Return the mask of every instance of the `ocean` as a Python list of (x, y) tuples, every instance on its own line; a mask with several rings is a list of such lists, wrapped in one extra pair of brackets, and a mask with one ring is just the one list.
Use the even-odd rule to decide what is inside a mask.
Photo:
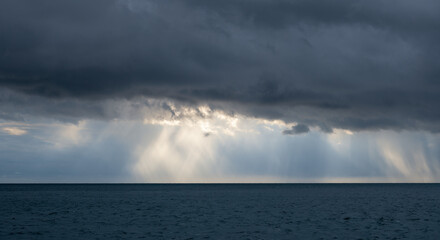
[(0, 239), (196, 239), (404, 239), (440, 239), (440, 184), (0, 184)]

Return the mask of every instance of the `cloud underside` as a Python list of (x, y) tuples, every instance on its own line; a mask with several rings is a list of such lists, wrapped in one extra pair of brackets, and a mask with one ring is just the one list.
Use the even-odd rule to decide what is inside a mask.
[(24, 120), (28, 115), (71, 120), (90, 119), (141, 118), (138, 109), (151, 109), (151, 99), (166, 100), (173, 103), (155, 103), (155, 111), (165, 112), (172, 120), (175, 110), (172, 106), (196, 107), (202, 105), (231, 114), (301, 123), (283, 133), (288, 134), (306, 133), (310, 127), (317, 127), (326, 133), (337, 127), (356, 131), (384, 129), (440, 131), (440, 94), (440, 48), (439, 1), (325, 1), (318, 4), (308, 1), (223, 1), (219, 3), (193, 0), (181, 1), (76, 1), (71, 3), (47, 1), (5, 1), (0, 4), (0, 119)]

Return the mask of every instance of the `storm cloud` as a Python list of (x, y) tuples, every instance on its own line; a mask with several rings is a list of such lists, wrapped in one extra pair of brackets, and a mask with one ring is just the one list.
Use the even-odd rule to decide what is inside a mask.
[[(111, 109), (109, 102), (122, 102), (134, 106), (127, 116), (136, 117), (136, 109), (145, 107), (142, 98), (167, 99), (186, 106), (197, 106), (203, 104), (232, 114), (302, 123), (307, 128), (316, 126), (324, 132), (331, 132), (334, 127), (355, 131), (387, 129), (440, 131), (440, 46), (440, 18), (438, 1), (353, 1), (343, 0), (314, 2), (308, 1), (294, 1), (242, 0), (216, 2), (195, 0), (177, 1), (168, 0), (154, 1), (121, 0), (115, 1), (15, 1), (0, 1), (0, 88), (0, 118), (17, 120), (28, 114), (63, 119), (113, 119), (121, 116), (119, 110)], [(159, 105), (160, 110), (168, 109), (166, 105)], [(295, 127), (285, 133), (296, 133)]]
[(310, 130), (307, 125), (302, 124), (298, 124), (296, 125), (291, 127), (291, 129), (284, 130), (283, 133), (283, 134), (288, 135), (292, 135), (299, 134), (308, 133)]

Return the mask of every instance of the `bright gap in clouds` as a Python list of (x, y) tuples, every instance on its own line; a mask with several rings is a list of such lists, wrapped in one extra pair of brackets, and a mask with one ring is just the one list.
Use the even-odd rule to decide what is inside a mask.
[(23, 135), (27, 133), (27, 131), (23, 129), (14, 127), (5, 127), (1, 129), (3, 130), (2, 131), (10, 135), (13, 135), (18, 136)]
[(77, 123), (29, 123), (3, 122), (1, 126), (3, 130), (1, 150), (4, 153), (0, 168), (0, 181), (5, 182), (219, 182), (436, 182), (440, 179), (439, 148), (440, 139), (437, 135), (424, 132), (396, 132), (392, 131), (358, 132), (336, 129), (331, 133), (324, 133), (315, 128), (293, 135), (280, 134), (285, 130), (298, 125), (247, 117), (240, 115), (232, 115), (203, 106), (198, 108), (184, 107), (173, 107), (173, 114), (165, 117), (146, 117), (142, 120), (118, 120), (108, 121), (84, 120)]

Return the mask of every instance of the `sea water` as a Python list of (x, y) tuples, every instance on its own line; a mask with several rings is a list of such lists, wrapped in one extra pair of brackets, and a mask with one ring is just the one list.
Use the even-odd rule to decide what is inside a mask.
[(208, 239), (394, 239), (440, 239), (440, 184), (434, 184), (27, 184), (2, 184), (0, 188), (0, 239)]

